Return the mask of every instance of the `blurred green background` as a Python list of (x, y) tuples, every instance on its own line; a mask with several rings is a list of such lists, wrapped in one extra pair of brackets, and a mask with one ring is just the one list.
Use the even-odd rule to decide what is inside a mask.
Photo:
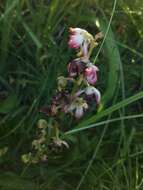
[[(0, 189), (5, 190), (105, 190), (143, 190), (143, 185), (143, 94), (143, 0), (47, 0), (0, 0)], [(68, 123), (65, 118), (64, 125), (65, 137), (70, 145), (69, 149), (61, 153), (50, 156), (47, 162), (34, 165), (24, 165), (21, 160), (21, 155), (30, 150), (31, 142), (35, 135), (36, 130), (35, 126), (38, 119), (42, 117), (38, 111), (40, 107), (49, 102), (56, 86), (56, 80), (59, 75), (66, 74), (67, 67), (67, 63), (75, 56), (75, 52), (69, 49), (67, 44), (69, 27), (79, 27), (87, 30), (94, 35), (101, 30), (104, 34), (104, 38), (93, 52), (91, 60), (100, 68), (98, 87), (102, 93), (103, 109), (98, 113), (94, 113), (85, 117), (80, 123)], [(8, 147), (6, 154), (2, 155), (3, 147)]]

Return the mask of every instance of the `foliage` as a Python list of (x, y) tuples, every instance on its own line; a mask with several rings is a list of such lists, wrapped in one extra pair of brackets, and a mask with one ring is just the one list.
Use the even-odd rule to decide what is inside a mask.
[[(142, 176), (143, 164), (143, 140), (142, 124), (143, 120), (142, 116), (143, 94), (143, 56), (142, 52), (143, 46), (143, 31), (142, 10), (143, 4), (141, 0), (96, 1), (92, 0), (50, 0), (5, 0), (0, 2), (0, 70), (0, 149), (3, 153), (0, 158), (0, 166), (1, 170), (0, 179), (0, 188), (10, 190), (34, 189), (39, 190), (70, 189), (97, 189), (105, 190), (109, 189), (118, 190), (118, 189), (139, 190), (143, 189), (143, 180)], [(65, 117), (62, 125), (64, 133), (62, 138), (68, 142), (70, 148), (54, 154), (49, 157), (47, 161), (34, 165), (26, 165), (21, 162), (21, 155), (28, 151), (32, 142), (36, 135), (36, 127), (37, 121), (41, 118), (46, 119), (46, 117), (39, 112), (40, 107), (49, 102), (53, 94), (53, 90), (56, 86), (56, 78), (66, 72), (67, 63), (73, 58), (75, 52), (67, 49), (68, 29), (70, 26), (84, 28), (94, 34), (101, 30), (104, 34), (104, 38), (92, 55), (91, 60), (97, 64), (100, 70), (100, 75), (98, 85), (102, 94), (102, 105), (96, 114), (94, 111), (86, 116), (79, 124), (75, 121)]]

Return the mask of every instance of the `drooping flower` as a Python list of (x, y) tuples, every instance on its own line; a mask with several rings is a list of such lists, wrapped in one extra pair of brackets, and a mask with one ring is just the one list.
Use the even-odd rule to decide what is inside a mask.
[(96, 83), (97, 79), (97, 71), (99, 71), (98, 67), (94, 66), (96, 65), (90, 64), (90, 66), (85, 69), (85, 77), (88, 83), (94, 85)]
[(76, 49), (80, 48), (80, 47), (82, 44), (84, 40), (84, 35), (83, 35), (86, 31), (82, 29), (78, 28), (70, 28), (70, 38), (68, 44), (70, 48), (72, 48)]
[(78, 58), (76, 59), (75, 59), (68, 64), (68, 72), (70, 77), (73, 77), (78, 75), (83, 72), (84, 72), (86, 63), (83, 61), (81, 60), (83, 59)]
[(92, 35), (85, 30), (80, 28), (70, 28), (70, 36), (68, 44), (70, 48), (79, 49), (80, 49), (79, 56), (87, 57), (88, 59), (89, 48), (91, 47), (93, 48), (95, 44), (95, 41)]
[(79, 97), (74, 101), (72, 102), (68, 109), (68, 112), (73, 113), (73, 111), (75, 116), (78, 120), (79, 119), (83, 116), (85, 110), (88, 109), (88, 105), (84, 99), (83, 98), (79, 98)]
[(87, 95), (88, 100), (92, 100), (91, 101), (95, 99), (97, 103), (98, 104), (99, 104), (101, 99), (101, 95), (99, 90), (92, 86), (88, 86), (85, 90), (85, 94)]

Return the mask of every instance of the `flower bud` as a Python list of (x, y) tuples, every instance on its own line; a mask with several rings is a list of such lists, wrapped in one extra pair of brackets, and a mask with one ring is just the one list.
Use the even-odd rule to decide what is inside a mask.
[(94, 85), (96, 83), (97, 79), (97, 71), (99, 71), (99, 69), (94, 65), (93, 65), (89, 66), (89, 67), (85, 69), (85, 77), (88, 83)]

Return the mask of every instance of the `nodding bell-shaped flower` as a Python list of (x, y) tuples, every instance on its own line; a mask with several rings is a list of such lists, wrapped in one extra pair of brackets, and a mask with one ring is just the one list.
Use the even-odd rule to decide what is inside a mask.
[(97, 103), (98, 104), (99, 104), (101, 99), (101, 95), (99, 90), (92, 86), (88, 86), (85, 90), (85, 94), (87, 95), (88, 100), (92, 100), (91, 101), (95, 99)]
[(78, 28), (71, 28), (69, 29), (70, 33), (70, 36), (68, 44), (70, 48), (72, 48), (76, 49), (80, 48), (80, 47), (82, 44), (84, 40), (84, 34), (86, 31), (82, 29)]
[(89, 50), (89, 46), (91, 46), (93, 48), (95, 44), (95, 41), (92, 35), (85, 30), (80, 28), (70, 28), (70, 36), (68, 44), (70, 48), (79, 49), (80, 49), (80, 51), (79, 56), (88, 57)]
[(85, 100), (82, 99), (84, 98), (77, 98), (76, 100), (72, 102), (72, 103), (68, 109), (68, 112), (72, 112), (70, 113), (74, 112), (75, 117), (78, 119), (80, 119), (83, 115), (85, 110), (88, 109), (88, 105)]
[(91, 64), (90, 66), (85, 69), (85, 77), (88, 83), (94, 85), (96, 83), (97, 79), (97, 71), (99, 71), (98, 67), (94, 66), (96, 65)]
[(86, 63), (84, 62), (79, 58), (76, 59), (72, 61), (68, 64), (68, 69), (69, 77), (73, 77), (78, 75), (83, 72), (84, 72)]

